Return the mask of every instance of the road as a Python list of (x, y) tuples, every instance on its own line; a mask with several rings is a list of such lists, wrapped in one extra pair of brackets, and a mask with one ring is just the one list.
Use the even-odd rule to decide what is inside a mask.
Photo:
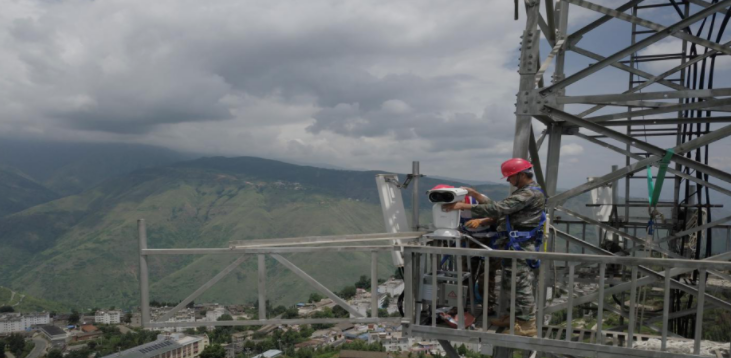
[(35, 346), (31, 352), (30, 352), (26, 358), (39, 358), (45, 354), (48, 343), (46, 340), (39, 336), (35, 336), (32, 338), (35, 345)]

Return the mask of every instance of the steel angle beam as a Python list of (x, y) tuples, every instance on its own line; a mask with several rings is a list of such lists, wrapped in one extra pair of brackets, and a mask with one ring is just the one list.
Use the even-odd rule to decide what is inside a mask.
[[(544, 107), (551, 116), (557, 119), (569, 122), (629, 145), (646, 151), (652, 153), (656, 156), (665, 156), (666, 150), (616, 131), (602, 126), (598, 124), (549, 107)], [(685, 147), (693, 143), (697, 146), (700, 141), (700, 146), (709, 144), (714, 141), (724, 138), (731, 135), (731, 126), (727, 126), (690, 141), (684, 143), (677, 147), (673, 148), (676, 154), (672, 156), (671, 160), (677, 163), (696, 170), (713, 176), (721, 180), (731, 183), (731, 174), (710, 166), (682, 156), (686, 151), (680, 148)], [(731, 98), (727, 100), (731, 102)]]
[[(638, 287), (654, 283), (664, 278), (667, 272), (658, 272), (651, 270), (644, 266), (638, 265), (638, 269), (648, 275), (635, 281)], [(555, 232), (560, 236), (570, 240), (573, 243), (581, 243), (582, 246), (589, 248), (598, 253), (603, 253), (609, 256), (616, 256), (610, 252), (604, 250), (577, 238), (565, 232), (556, 229)], [(725, 301), (705, 293), (706, 299), (715, 306), (731, 311), (731, 303)], [(623, 292), (631, 289), (631, 282), (627, 282), (608, 288), (604, 290), (604, 295)], [(698, 295), (698, 290), (691, 286), (683, 284), (675, 280), (671, 280), (672, 287), (693, 295)], [(574, 298), (574, 305), (578, 305), (595, 301), (598, 297), (598, 293), (594, 293)], [(567, 302), (555, 305), (549, 306), (544, 309), (544, 314), (548, 314), (569, 308)], [(675, 276), (686, 272), (690, 272), (695, 270), (678, 268), (670, 270), (670, 276)]]
[[(568, 42), (572, 44), (576, 43), (580, 40), (583, 35), (591, 31), (612, 19), (614, 17), (607, 15), (605, 15), (589, 24), (576, 31), (568, 36)], [(616, 8), (616, 11), (621, 12), (628, 10), (639, 4), (644, 0), (632, 0)]]
[[(558, 207), (555, 209), (564, 212), (582, 221), (599, 227), (622, 237), (629, 239), (634, 242), (634, 243), (661, 253), (673, 258), (684, 259), (680, 255), (665, 249), (659, 246), (660, 242), (647, 241), (639, 238), (614, 227), (605, 224), (562, 207)], [(725, 274), (720, 272), (709, 270), (708, 272), (731, 282), (731, 276)], [(730, 216), (716, 222), (716, 225), (731, 220), (731, 216)], [(631, 253), (638, 250), (640, 248), (636, 246), (629, 252)], [(697, 230), (694, 227), (693, 232), (699, 231), (704, 229)]]
[(257, 247), (286, 246), (331, 243), (338, 243), (359, 242), (385, 240), (400, 240), (414, 238), (418, 238), (426, 232), (415, 232), (385, 233), (361, 234), (341, 235), (313, 236), (286, 238), (278, 238), (258, 240), (243, 240), (230, 242), (229, 246), (234, 248)]
[(562, 39), (555, 44), (540, 67), (536, 75), (536, 85), (541, 80), (543, 75), (550, 65), (553, 59), (559, 52), (564, 46), (566, 40)]
[[(667, 113), (667, 108), (672, 112), (676, 111), (678, 107), (678, 103), (673, 103), (653, 101), (588, 101), (583, 104), (595, 104), (607, 106), (615, 106), (639, 108), (648, 108), (651, 110), (660, 110), (660, 113)], [(731, 112), (731, 106), (725, 106), (706, 107), (699, 109), (704, 111), (725, 112)], [(640, 111), (625, 112), (629, 114), (623, 118), (634, 117), (634, 113)], [(640, 114), (639, 116), (649, 115), (646, 113), (644, 114)]]
[[(549, 26), (546, 21), (541, 14), (539, 14), (538, 23), (538, 25), (541, 31), (545, 34), (546, 34), (550, 31)], [(546, 39), (552, 47), (555, 45), (555, 41), (550, 38), (546, 35)]]
[[(540, 15), (539, 11), (540, 7), (536, 3), (531, 6), (526, 2), (526, 13), (527, 17), (521, 50), (521, 54), (519, 71), (520, 75), (519, 86), (519, 93), (526, 94), (532, 91), (535, 87), (535, 77), (538, 67), (538, 53), (540, 42), (540, 33), (537, 28)], [(513, 152), (512, 156), (518, 158), (526, 158), (528, 155), (528, 147), (532, 117), (527, 106), (524, 105), (523, 101), (519, 101), (516, 108), (515, 137), (513, 143)]]
[(301, 253), (347, 252), (384, 251), (393, 251), (393, 246), (380, 245), (378, 246), (327, 246), (321, 247), (305, 246), (283, 247), (267, 247), (245, 248), (197, 248), (163, 249), (145, 249), (140, 253), (145, 256), (150, 255), (190, 255), (213, 254), (221, 254), (225, 255), (232, 254), (276, 254)]
[(556, 35), (557, 29), (555, 25), (555, 21), (554, 4), (553, 0), (545, 0), (545, 7), (547, 22), (546, 26), (548, 31), (543, 31), (547, 39), (552, 46), (556, 43)]
[(719, 116), (717, 117), (689, 118), (690, 117), (674, 118), (646, 119), (644, 120), (640, 119), (632, 120), (610, 121), (602, 122), (601, 124), (606, 127), (623, 126), (629, 126), (627, 125), (637, 126), (672, 125), (690, 124), (721, 123), (731, 123), (731, 116)]
[[(554, 206), (568, 199), (598, 187), (617, 180), (631, 174), (644, 169), (649, 165), (651, 165), (661, 159), (661, 155), (654, 155), (631, 164), (623, 168), (621, 168), (594, 180), (583, 184), (554, 196), (549, 197), (548, 202), (548, 206)], [(731, 124), (705, 135), (686, 142), (673, 148), (675, 153), (679, 155), (695, 149), (731, 135)]]
[[(687, 174), (679, 170), (668, 167), (667, 171), (675, 175), (707, 187), (726, 195), (731, 196), (731, 191), (715, 184), (707, 182), (692, 175)], [(578, 132), (576, 136), (583, 139), (611, 150), (637, 160), (643, 160), (645, 157), (620, 148)], [(650, 164), (656, 167), (660, 167), (660, 162), (653, 162)]]
[(541, 90), (541, 94), (546, 95), (568, 86), (579, 81), (584, 78), (620, 60), (625, 57), (665, 38), (689, 26), (715, 12), (719, 9), (729, 6), (731, 0), (723, 0), (694, 14), (668, 27), (662, 31), (657, 33), (637, 42), (593, 65), (585, 68), (566, 78), (551, 85)]
[[(655, 242), (657, 245), (692, 234), (696, 232), (700, 231), (720, 225), (725, 223), (731, 220), (731, 215), (726, 217), (710, 222), (703, 225), (699, 226), (679, 232), (669, 236), (663, 238)], [(636, 251), (633, 248), (632, 251)]]
[[(720, 88), (718, 89), (690, 90), (670, 91), (655, 92), (635, 93), (612, 94), (602, 95), (572, 96), (557, 97), (556, 102), (560, 104), (579, 103), (606, 102), (631, 101), (643, 101), (657, 99), (699, 98), (704, 98), (718, 96), (731, 96), (731, 88)], [(660, 102), (652, 102), (655, 103), (660, 103), (664, 105), (674, 105), (674, 103)]]
[(215, 284), (225, 277), (231, 272), (242, 264), (247, 258), (247, 256), (242, 256), (230, 264), (215, 276), (200, 287), (190, 295), (184, 299), (177, 305), (157, 320), (162, 322), (166, 321), (172, 317), (181, 309), (185, 307)]
[(298, 267), (280, 255), (274, 254), (272, 257), (298, 276), (303, 279), (313, 287), (330, 298), (337, 304), (342, 307), (350, 313), (357, 317), (363, 317), (363, 315), (356, 309), (351, 306), (344, 300), (338, 296)]
[(540, 158), (538, 151), (538, 148), (532, 126), (531, 131), (529, 145), (530, 160), (534, 171), (536, 180), (541, 187), (545, 190), (546, 188)]
[[(711, 6), (713, 4), (706, 1), (700, 0), (686, 0), (689, 2), (696, 5), (706, 8)], [(722, 8), (717, 10), (718, 13), (725, 15), (728, 9), (726, 8)]]
[[(565, 0), (570, 3), (588, 9), (607, 15), (659, 32), (666, 30), (667, 28), (659, 24), (609, 8), (583, 0)], [(715, 50), (731, 55), (731, 48), (725, 47), (722, 45), (690, 34), (682, 31), (679, 31), (671, 33), (672, 36)]]
[[(611, 64), (611, 66), (646, 79), (649, 80), (655, 76), (647, 72), (625, 65), (621, 63), (616, 62)], [(571, 51), (584, 56), (598, 61), (602, 61), (606, 60), (606, 57), (597, 54), (580, 47), (570, 45), (567, 49)], [(656, 80), (656, 82), (665, 86), (678, 90), (683, 90), (687, 89), (687, 88), (679, 84), (669, 81), (662, 79)]]
[(574, 357), (613, 358), (619, 357), (632, 358), (689, 358), (694, 356), (683, 354), (635, 349), (622, 347), (579, 342), (570, 342), (553, 339), (536, 338), (468, 330), (461, 331), (452, 329), (417, 325), (412, 328), (413, 334), (430, 339), (443, 339), (447, 337), (454, 341), (475, 342), (479, 340), (502, 347), (523, 350), (546, 352)]
[[(205, 326), (223, 327), (228, 326), (255, 326), (278, 325), (292, 325), (315, 324), (336, 324), (346, 322), (358, 324), (379, 323), (384, 323), (397, 324), (401, 318), (373, 318), (369, 317), (357, 318), (352, 317), (350, 318), (315, 318), (293, 319), (277, 319), (255, 320), (237, 320), (227, 321), (205, 322)], [(164, 328), (168, 327), (185, 328), (195, 328), (202, 325), (201, 321), (195, 322), (158, 322), (150, 323), (150, 328)]]
[(571, 198), (611, 182), (613, 182), (633, 173), (643, 170), (649, 165), (662, 159), (660, 156), (655, 155), (614, 171), (599, 178), (596, 178), (594, 181), (585, 183), (556, 195), (554, 196), (550, 196), (547, 203), (547, 206), (555, 206)]
[(667, 106), (660, 108), (637, 111), (617, 113), (586, 118), (587, 120), (598, 123), (615, 119), (620, 119), (633, 117), (637, 117), (689, 110), (701, 110), (712, 111), (719, 109), (724, 111), (727, 110), (727, 106), (731, 105), (731, 98), (723, 98), (684, 104), (678, 104)]
[[(659, 75), (649, 78), (644, 82), (624, 92), (625, 94), (637, 92), (655, 83), (665, 79), (665, 78), (707, 58), (718, 53), (717, 51), (714, 50), (708, 51), (702, 54), (684, 62), (679, 65), (668, 70)], [(579, 114), (578, 117), (584, 117), (604, 107), (603, 105), (598, 105), (587, 110)], [(730, 41), (723, 44), (723, 46), (731, 46), (731, 41)], [(672, 83), (671, 81), (666, 83)]]

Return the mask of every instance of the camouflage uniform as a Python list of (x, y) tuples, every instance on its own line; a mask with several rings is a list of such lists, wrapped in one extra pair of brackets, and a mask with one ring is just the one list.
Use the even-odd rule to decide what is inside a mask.
[[(491, 217), (500, 219), (499, 231), (506, 231), (505, 217), (509, 215), (512, 229), (518, 231), (530, 231), (539, 225), (545, 206), (545, 195), (540, 191), (529, 187), (539, 187), (534, 181), (518, 189), (507, 198), (501, 201), (490, 201), (486, 204), (475, 205), (471, 210), (473, 217)], [(516, 318), (525, 321), (535, 320), (534, 279), (533, 271), (524, 260), (518, 260), (516, 276)], [(503, 266), (508, 280), (504, 280), (502, 284), (502, 290), (510, 290), (510, 281), (512, 273), (512, 262), (506, 261)], [(526, 251), (535, 251), (535, 240), (528, 240), (519, 244)], [(496, 247), (503, 250), (508, 242), (508, 238), (502, 237), (496, 241)]]

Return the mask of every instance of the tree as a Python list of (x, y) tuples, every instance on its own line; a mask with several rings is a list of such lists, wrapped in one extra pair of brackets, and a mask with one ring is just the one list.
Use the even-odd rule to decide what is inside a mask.
[(341, 306), (340, 307), (339, 305), (332, 308), (333, 315), (337, 318), (348, 318), (350, 315), (350, 313)]
[(22, 335), (16, 333), (12, 333), (6, 340), (6, 343), (9, 351), (13, 353), (16, 357), (20, 357), (25, 347), (25, 341)]
[(7, 306), (7, 305), (5, 306), (1, 306), (0, 309), (0, 313), (10, 313), (15, 312), (14, 308), (11, 306)]
[(97, 343), (94, 341), (90, 341), (92, 342), (87, 343), (87, 347), (88, 347), (93, 350), (94, 349), (97, 347)]
[(201, 352), (200, 357), (201, 358), (225, 358), (226, 354), (225, 349), (219, 344), (213, 344), (208, 346)]
[(311, 293), (308, 300), (309, 303), (314, 303), (318, 302), (324, 298), (325, 297), (317, 293)]
[(391, 299), (389, 295), (385, 295), (387, 296), (385, 297), (382, 305), (383, 308), (387, 308), (390, 305)]
[(58, 349), (51, 349), (46, 356), (46, 358), (62, 358), (63, 356), (62, 351)]
[(78, 311), (74, 309), (75, 310), (72, 310), (70, 317), (69, 315), (69, 319), (68, 323), (71, 324), (76, 324), (79, 322), (80, 318), (79, 312)]
[(364, 289), (368, 289), (370, 286), (370, 280), (367, 276), (363, 275), (361, 275), (359, 279), (355, 284), (356, 289), (357, 288)]
[(4, 358), (6, 357), (5, 352), (5, 348), (6, 344), (5, 341), (1, 340), (0, 341), (0, 358)]
[(295, 307), (290, 307), (292, 308), (288, 308), (283, 314), (283, 318), (286, 319), (291, 319), (298, 318), (299, 316), (299, 312), (297, 308)]
[(465, 345), (463, 344), (461, 344), (457, 349), (458, 353), (462, 356), (466, 356), (467, 354), (467, 349)]
[(356, 292), (356, 287), (354, 286), (347, 286), (340, 292), (340, 296), (345, 299), (349, 299), (355, 296)]
[(388, 313), (387, 309), (381, 308), (379, 308), (378, 311), (378, 317), (389, 317), (389, 313)]
[(131, 323), (131, 322), (133, 315), (131, 312), (129, 312), (125, 314), (123, 320), (124, 323)]
[[(325, 307), (322, 311), (318, 311), (314, 313), (313, 318), (333, 318), (334, 316), (333, 312), (329, 307)], [(335, 326), (332, 324), (314, 324), (313, 323), (312, 328), (316, 330), (322, 329), (326, 329)]]

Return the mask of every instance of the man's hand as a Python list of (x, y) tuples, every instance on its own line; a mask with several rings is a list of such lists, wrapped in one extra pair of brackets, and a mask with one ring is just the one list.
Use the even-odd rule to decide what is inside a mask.
[(461, 187), (461, 189), (463, 189), (467, 190), (469, 196), (475, 198), (478, 202), (483, 204), (487, 202), (489, 199), (486, 195), (480, 193), (476, 190), (472, 188), (468, 187)]
[(469, 221), (464, 224), (468, 228), (475, 229), (481, 226), (487, 226), (491, 224), (495, 221), (493, 218), (485, 218), (481, 219), (474, 219)]
[(474, 189), (469, 187), (461, 187), (461, 189), (463, 189), (467, 191), (469, 196), (476, 197), (482, 195)]
[(442, 210), (446, 212), (450, 212), (456, 210), (466, 210), (471, 209), (472, 205), (461, 202), (456, 202), (458, 203), (454, 203), (446, 204), (442, 205)]

